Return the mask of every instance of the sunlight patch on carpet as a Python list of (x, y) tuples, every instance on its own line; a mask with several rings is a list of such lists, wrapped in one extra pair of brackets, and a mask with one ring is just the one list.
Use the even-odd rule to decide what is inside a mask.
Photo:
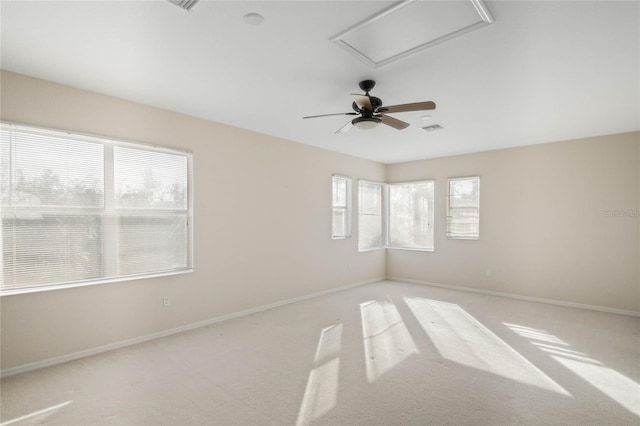
[(52, 406), (17, 418), (1, 423), (0, 422), (0, 426), (6, 426), (17, 423), (27, 421), (35, 423), (40, 423), (53, 414), (64, 407), (72, 403), (72, 401), (68, 401), (63, 403)]
[(413, 354), (419, 354), (418, 349), (394, 303), (390, 301), (369, 301), (360, 305), (367, 376), (369, 383), (373, 383), (384, 374), (390, 371)]
[(340, 360), (339, 356), (342, 342), (342, 324), (338, 324), (323, 329), (320, 336), (314, 359), (315, 368), (310, 371), (304, 395), (299, 411), (296, 425), (306, 425), (320, 418), (336, 406), (337, 400)]
[[(587, 354), (566, 348), (569, 344), (547, 331), (509, 323), (503, 323), (508, 327), (521, 336), (529, 339), (531, 343), (550, 355), (552, 358), (616, 402), (634, 414), (640, 417), (640, 384), (618, 372), (604, 365), (596, 359), (590, 358)], [(553, 342), (558, 346), (548, 343)]]
[(405, 301), (422, 327), (434, 344), (442, 357), (460, 364), (488, 372), (525, 384), (530, 385), (567, 396), (572, 396), (568, 392), (515, 350), (458, 305), (450, 303), (416, 297), (404, 297)]

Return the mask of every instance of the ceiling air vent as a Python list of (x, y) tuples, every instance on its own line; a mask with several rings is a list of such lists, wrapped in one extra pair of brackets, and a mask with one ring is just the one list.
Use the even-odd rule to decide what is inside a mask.
[(429, 126), (421, 127), (422, 130), (429, 132), (435, 131), (443, 129), (443, 126), (442, 126), (438, 124), (434, 124)]
[(173, 4), (185, 10), (190, 11), (195, 5), (199, 0), (166, 0)]

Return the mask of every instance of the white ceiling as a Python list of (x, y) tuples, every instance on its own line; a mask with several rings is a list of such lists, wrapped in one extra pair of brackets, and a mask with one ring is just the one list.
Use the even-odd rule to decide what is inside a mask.
[[(4, 69), (248, 129), (384, 163), (391, 163), (607, 134), (640, 130), (640, 1), (484, 1), (496, 22), (378, 69), (371, 69), (329, 39), (395, 3), (388, 1), (200, 1), (189, 13), (163, 0), (153, 1), (1, 1), (1, 65)], [(350, 111), (351, 93), (359, 92), (358, 81), (373, 78), (378, 84), (371, 94), (382, 98), (386, 105), (432, 100), (438, 105), (430, 120), (421, 119), (422, 112), (394, 114), (412, 125), (401, 132), (383, 125), (368, 132), (354, 128), (342, 135), (333, 133), (350, 119), (342, 116), (303, 120), (302, 116)], [(266, 17), (262, 26), (245, 25), (242, 17), (252, 11)], [(431, 124), (441, 124), (445, 129), (428, 133), (419, 128)]]

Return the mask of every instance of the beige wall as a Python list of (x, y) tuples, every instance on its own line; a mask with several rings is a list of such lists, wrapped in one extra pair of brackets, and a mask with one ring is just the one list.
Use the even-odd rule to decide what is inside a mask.
[[(383, 165), (243, 130), (3, 71), (1, 75), (1, 120), (188, 149), (193, 151), (195, 200), (195, 273), (189, 274), (21, 295), (1, 297), (2, 370), (77, 352), (344, 285), (385, 277), (384, 251), (357, 253), (357, 239), (331, 240), (331, 174), (336, 173), (380, 181), (386, 177)], [(172, 306), (162, 308), (163, 295), (171, 296)]]
[[(627, 310), (640, 311), (640, 217), (640, 133), (624, 134), (386, 166), (260, 134), (11, 73), (1, 71), (1, 120), (188, 149), (195, 155), (195, 272), (191, 274), (5, 297), (0, 298), (3, 370), (70, 354), (345, 285), (388, 276)], [(355, 199), (358, 178), (394, 182), (434, 178), (436, 182), (436, 237), (434, 253), (394, 250), (357, 253), (357, 222), (354, 208), (354, 237), (345, 241), (330, 239), (330, 178), (333, 173), (353, 176)], [(446, 177), (481, 175), (481, 239), (477, 241), (453, 241), (444, 239)], [(607, 217), (604, 211), (632, 212), (624, 217)], [(171, 307), (162, 308), (162, 297), (169, 294), (173, 302)], [(486, 269), (493, 269), (493, 278), (486, 277)]]
[[(432, 178), (436, 179), (435, 248), (434, 253), (393, 250), (387, 252), (387, 276), (583, 304), (633, 311), (640, 311), (639, 241), (640, 177), (640, 132), (623, 134), (391, 165), (387, 169), (387, 180), (394, 182)], [(447, 177), (481, 176), (481, 218), (480, 241), (446, 240), (445, 235)], [(493, 277), (486, 277), (486, 269), (492, 269)], [(612, 213), (624, 215), (612, 217)]]

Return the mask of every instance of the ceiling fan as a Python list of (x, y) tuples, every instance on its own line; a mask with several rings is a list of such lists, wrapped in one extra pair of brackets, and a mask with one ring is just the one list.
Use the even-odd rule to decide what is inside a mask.
[(401, 130), (409, 126), (409, 123), (397, 119), (385, 114), (393, 113), (414, 111), (431, 110), (436, 108), (435, 103), (430, 101), (404, 104), (389, 106), (383, 106), (382, 100), (378, 97), (372, 96), (368, 93), (375, 87), (375, 81), (371, 80), (364, 80), (359, 83), (360, 89), (364, 91), (365, 95), (355, 94), (351, 94), (357, 98), (352, 104), (352, 108), (355, 112), (338, 113), (309, 116), (303, 117), (303, 119), (340, 115), (359, 116), (348, 122), (334, 133), (339, 134), (344, 133), (354, 126), (363, 129), (371, 129), (376, 127), (380, 123), (387, 125), (396, 129)]

